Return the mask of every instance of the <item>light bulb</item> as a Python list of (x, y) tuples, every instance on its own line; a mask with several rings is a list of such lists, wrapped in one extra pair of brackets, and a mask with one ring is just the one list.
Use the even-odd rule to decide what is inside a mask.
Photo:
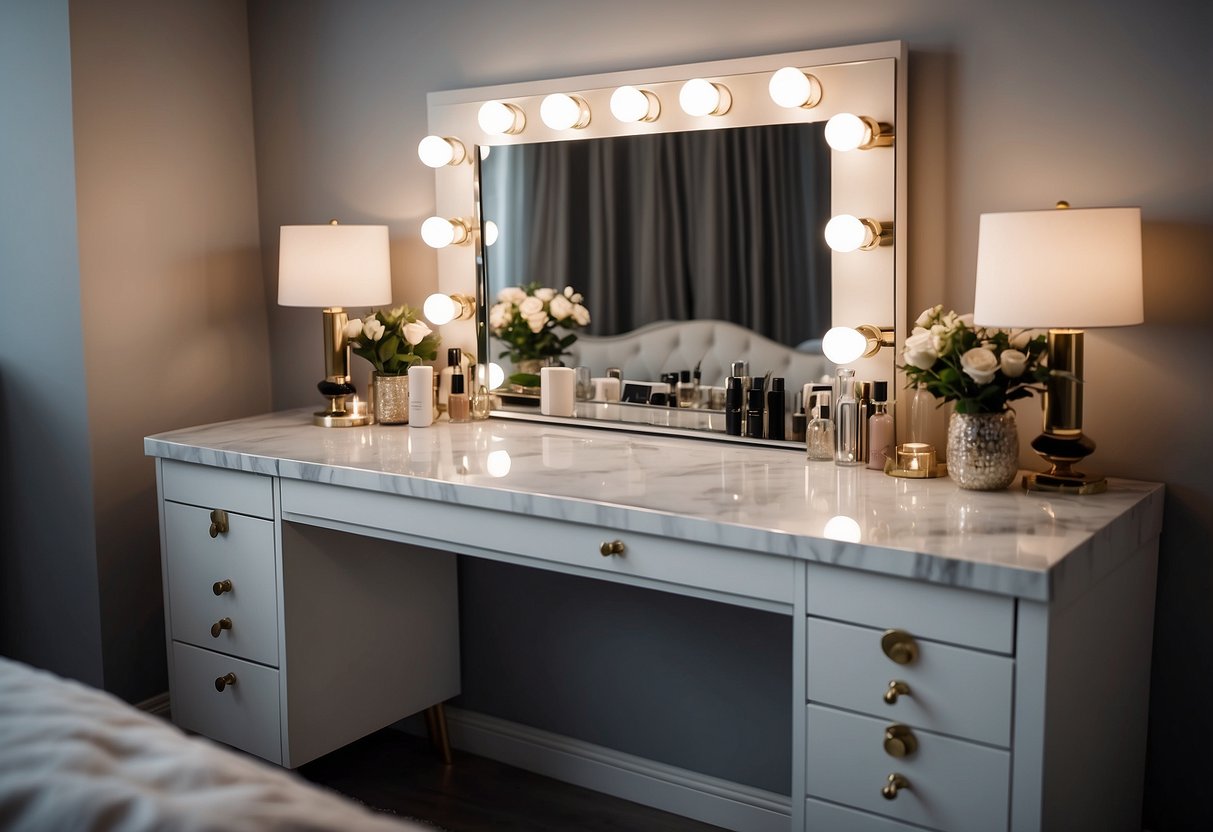
[(514, 134), (521, 132), (525, 125), (525, 117), (521, 109), (512, 104), (494, 100), (486, 102), (480, 108), (478, 114), (478, 122), (481, 129), (489, 135)]
[(456, 305), (450, 296), (444, 293), (435, 293), (428, 296), (423, 305), (423, 313), (426, 319), (436, 326), (441, 326), (452, 321), (456, 313)]
[(424, 242), (431, 247), (438, 249), (467, 241), (467, 226), (461, 220), (449, 220), (445, 218), (434, 216), (424, 221), (421, 227), (421, 235)]
[(865, 353), (868, 347), (868, 339), (855, 328), (839, 326), (832, 328), (826, 332), (822, 340), (822, 350), (826, 357), (834, 364), (845, 365), (857, 360)]
[(627, 123), (632, 123), (640, 121), (651, 122), (658, 118), (660, 111), (660, 102), (656, 95), (648, 91), (631, 86), (622, 86), (615, 90), (610, 101), (610, 109), (617, 120)]
[(499, 237), (499, 228), (495, 222), (489, 220), (484, 223), (483, 230), (483, 238), (485, 246), (493, 246)]
[(795, 67), (784, 67), (775, 72), (769, 81), (768, 90), (771, 98), (779, 107), (790, 108), (813, 107), (819, 102), (821, 95), (821, 87), (816, 78)]
[(827, 121), (824, 132), (827, 143), (832, 149), (845, 152), (858, 149), (871, 139), (871, 128), (862, 118), (850, 113), (841, 113), (832, 117)]
[(731, 105), (731, 95), (725, 86), (702, 79), (693, 79), (686, 82), (680, 90), (679, 99), (680, 105), (684, 112), (692, 116), (699, 117), (711, 115), (721, 115), (727, 112)]
[(506, 376), (503, 368), (495, 362), (488, 363), (488, 387), (490, 390), (499, 388), (504, 384)]
[(843, 214), (833, 217), (826, 225), (824, 231), (825, 239), (828, 245), (833, 251), (843, 253), (852, 252), (869, 245), (871, 232), (869, 227), (857, 217), (847, 214)]
[(509, 453), (504, 450), (497, 450), (489, 453), (486, 459), (486, 469), (490, 475), (496, 478), (501, 478), (508, 475), (511, 468), (511, 459)]
[(418, 155), (421, 161), (429, 167), (437, 169), (449, 165), (457, 164), (463, 161), (466, 155), (464, 145), (456, 139), (434, 135), (430, 135), (422, 139), (418, 146)]
[(588, 104), (581, 97), (562, 93), (555, 93), (545, 97), (541, 103), (540, 110), (540, 117), (545, 125), (554, 130), (566, 130), (576, 128), (580, 129), (588, 125), (590, 120), (590, 112)]
[(826, 538), (838, 541), (852, 543), (860, 543), (862, 536), (862, 532), (858, 522), (853, 518), (843, 515), (837, 515), (828, 520), (823, 530), (823, 534)]

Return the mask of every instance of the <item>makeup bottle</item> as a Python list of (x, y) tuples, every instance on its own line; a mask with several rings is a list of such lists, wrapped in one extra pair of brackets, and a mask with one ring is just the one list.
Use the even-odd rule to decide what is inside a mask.
[(460, 367), (456, 365), (449, 379), (448, 413), (450, 422), (457, 423), (470, 421), (470, 401), (465, 389), (465, 377)]
[(868, 469), (884, 470), (886, 459), (894, 459), (894, 419), (888, 412), (887, 402), (888, 392), (888, 381), (878, 381), (873, 383), (873, 412), (869, 419), (869, 450)]
[(872, 411), (871, 388), (871, 383), (864, 381), (856, 381), (854, 386), (857, 405), (857, 421), (858, 425), (856, 447), (856, 455), (858, 464), (867, 465), (869, 460), (869, 419)]
[(446, 367), (442, 368), (439, 374), (438, 395), (437, 399), (439, 412), (443, 412), (447, 409), (449, 396), (451, 388), (451, 377), (457, 368), (462, 372), (462, 352), (460, 348), (454, 347), (447, 350), (448, 362)]
[(409, 423), (411, 427), (427, 427), (432, 425), (434, 417), (434, 386), (433, 367), (425, 365), (416, 365), (410, 367), (408, 371), (409, 385), (409, 398), (408, 402), (409, 416)]
[(860, 430), (859, 415), (859, 404), (856, 398), (854, 372), (853, 368), (838, 368), (835, 422), (835, 464), (842, 466), (864, 465), (865, 461), (859, 457), (858, 448)]
[(759, 379), (753, 379), (751, 387), (747, 396), (747, 404), (744, 431), (744, 435), (753, 438), (764, 438), (764, 393)]
[(680, 408), (688, 408), (695, 407), (698, 402), (698, 395), (697, 384), (692, 381), (692, 375), (690, 370), (682, 370), (679, 376), (676, 389), (677, 395), (677, 403)]
[(791, 421), (792, 423), (790, 439), (795, 442), (806, 442), (807, 416), (805, 410), (803, 392), (797, 392), (795, 398), (795, 406)]
[(784, 440), (786, 435), (786, 409), (785, 382), (783, 378), (776, 377), (772, 379), (771, 388), (766, 395), (766, 438), (773, 440)]
[(834, 423), (831, 417), (829, 404), (823, 403), (817, 406), (819, 414), (808, 422), (806, 429), (806, 450), (808, 459), (814, 461), (830, 461), (834, 459), (834, 448), (835, 442)]
[(731, 376), (727, 379), (725, 395), (725, 431), (727, 435), (736, 436), (742, 436), (743, 416), (742, 379), (737, 376)]
[(748, 394), (751, 384), (749, 373), (748, 361), (733, 361), (731, 375), (740, 379), (743, 397)]

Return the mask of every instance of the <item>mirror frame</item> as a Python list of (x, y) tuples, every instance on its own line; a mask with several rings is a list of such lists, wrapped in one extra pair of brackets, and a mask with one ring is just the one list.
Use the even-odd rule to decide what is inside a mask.
[[(852, 363), (858, 379), (889, 380), (891, 401), (897, 392), (895, 359), (906, 337), (907, 207), (906, 51), (900, 40), (878, 43), (444, 91), (427, 95), (429, 133), (458, 139), (467, 150), (463, 162), (435, 169), (435, 215), (464, 220), (473, 230), (467, 243), (438, 249), (438, 292), (475, 295), (478, 308), (476, 321), (456, 321), (443, 326), (444, 341), (489, 362), (486, 273), (479, 227), (479, 147), (706, 129), (823, 121), (842, 111), (863, 115), (894, 126), (893, 146), (831, 154), (831, 215), (846, 213), (894, 224), (894, 244), (867, 251), (831, 254), (832, 325), (870, 324), (894, 330), (894, 346)], [(813, 107), (789, 109), (774, 104), (766, 89), (771, 73), (784, 66), (798, 67), (817, 78), (822, 88), (821, 100)], [(732, 97), (731, 109), (719, 116), (691, 117), (678, 108), (678, 90), (691, 78), (703, 78), (728, 86)], [(659, 117), (653, 122), (621, 123), (610, 114), (609, 99), (615, 88), (627, 84), (654, 92), (662, 103)], [(592, 119), (584, 128), (553, 131), (538, 116), (543, 96), (558, 92), (577, 94), (589, 104)], [(489, 135), (480, 128), (477, 117), (480, 106), (491, 99), (519, 106), (526, 116), (525, 128), (517, 134)]]

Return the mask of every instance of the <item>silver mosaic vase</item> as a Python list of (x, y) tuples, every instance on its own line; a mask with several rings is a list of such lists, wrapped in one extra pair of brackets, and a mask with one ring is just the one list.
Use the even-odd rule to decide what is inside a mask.
[(373, 398), (375, 422), (382, 424), (404, 424), (408, 423), (409, 407), (409, 379), (407, 375), (385, 375), (375, 372), (373, 380)]
[(961, 488), (973, 490), (1000, 490), (1010, 485), (1015, 478), (1018, 468), (1019, 445), (1017, 428), (1013, 410), (1000, 413), (983, 413), (977, 414), (953, 413), (949, 423), (947, 445), (947, 473)]

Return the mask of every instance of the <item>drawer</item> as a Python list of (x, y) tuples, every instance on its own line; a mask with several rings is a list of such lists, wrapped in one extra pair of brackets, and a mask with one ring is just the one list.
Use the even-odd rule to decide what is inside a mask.
[[(277, 605), (274, 523), (237, 514), (228, 514), (228, 532), (209, 537), (209, 511), (205, 508), (164, 502), (165, 542), (169, 613), (171, 638), (273, 666), (278, 666)], [(223, 619), (230, 619), (231, 627), (212, 635), (212, 626)], [(214, 584), (230, 581), (231, 590), (215, 595)]]
[(170, 460), (162, 460), (162, 495), (164, 499), (209, 508), (216, 508), (273, 520), (273, 495), (272, 478), (256, 474)]
[[(667, 583), (792, 605), (794, 588), (794, 562), (790, 559), (656, 536), (546, 518), (296, 480), (281, 481), (282, 512), (286, 519), (311, 518), (397, 532), (435, 547), (469, 547), (485, 552), (496, 552), (611, 573), (623, 579), (634, 578)], [(599, 550), (604, 542), (617, 540), (625, 544), (623, 553), (604, 557)]]
[(1013, 652), (1015, 601), (1010, 598), (818, 564), (808, 563), (808, 614), (884, 629), (898, 628), (909, 631), (919, 637), (1008, 654)]
[(809, 798), (806, 802), (806, 829), (812, 832), (929, 832), (923, 827), (908, 824), (882, 816), (871, 814)]
[[(882, 746), (889, 722), (809, 704), (806, 723), (808, 750), (806, 785), (807, 795), (947, 832), (1006, 829), (1008, 824), (1010, 769), (1010, 752), (917, 730), (913, 732), (918, 748), (906, 757), (894, 758)], [(893, 774), (901, 775), (909, 785), (897, 792), (892, 800), (881, 793)]]
[[(809, 701), (823, 703), (914, 726), (1005, 747), (1010, 747), (1014, 664), (1011, 658), (924, 640), (916, 640), (919, 655), (911, 664), (897, 664), (885, 655), (880, 645), (883, 631), (809, 617), (807, 651), (807, 692)], [(899, 695), (891, 705), (884, 697), (891, 681), (900, 681), (910, 688), (908, 695)]]
[[(277, 764), (281, 764), (279, 671), (174, 641), (172, 648), (171, 709), (173, 721), (181, 728), (207, 736)], [(216, 680), (234, 673), (236, 683), (217, 690)]]

